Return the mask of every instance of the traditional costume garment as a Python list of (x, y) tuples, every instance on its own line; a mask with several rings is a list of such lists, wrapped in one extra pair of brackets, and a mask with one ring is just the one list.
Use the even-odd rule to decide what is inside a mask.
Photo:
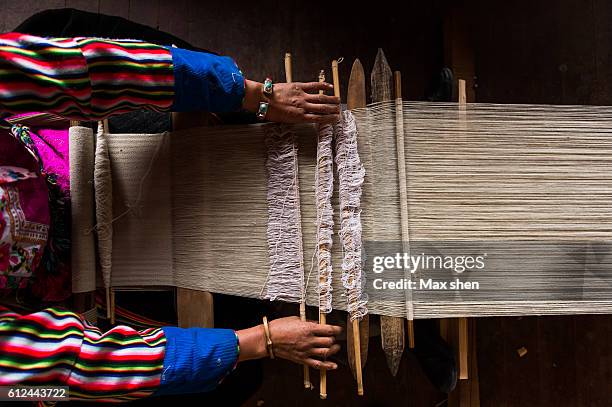
[[(75, 120), (98, 120), (113, 114), (139, 109), (159, 111), (197, 111), (228, 112), (240, 109), (244, 95), (244, 77), (231, 58), (130, 40), (107, 40), (92, 38), (48, 39), (16, 33), (0, 34), (0, 111), (10, 114), (38, 111), (54, 113)], [(55, 308), (49, 308), (27, 315), (20, 315), (0, 306), (0, 385), (25, 384), (53, 384), (70, 386), (70, 397), (77, 399), (127, 400), (156, 394), (170, 394), (205, 391), (214, 388), (235, 366), (239, 352), (237, 337), (233, 330), (165, 327), (137, 331), (123, 325), (104, 333), (87, 323), (76, 314)], [(0, 137), (0, 289), (6, 295), (28, 289), (45, 301), (64, 299), (69, 295), (69, 227), (65, 225), (69, 185), (66, 130), (41, 130), (19, 125), (11, 126), (5, 122)]]

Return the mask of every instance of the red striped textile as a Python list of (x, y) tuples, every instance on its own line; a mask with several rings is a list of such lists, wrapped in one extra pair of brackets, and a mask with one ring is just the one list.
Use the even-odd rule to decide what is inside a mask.
[(134, 110), (136, 106), (158, 111), (166, 111), (172, 107), (175, 94), (172, 56), (169, 50), (161, 46), (132, 40), (114, 40), (87, 38), (48, 39), (17, 33), (0, 34), (0, 110), (12, 113), (28, 111), (42, 111), (54, 113), (76, 120), (96, 120), (110, 115)]
[(101, 401), (124, 401), (149, 396), (159, 387), (163, 364), (166, 340), (162, 328), (150, 328), (139, 331), (121, 325), (104, 333), (82, 320), (75, 313), (53, 308), (27, 315), (19, 315), (0, 305), (0, 385), (29, 384), (68, 385), (71, 399), (97, 399)]

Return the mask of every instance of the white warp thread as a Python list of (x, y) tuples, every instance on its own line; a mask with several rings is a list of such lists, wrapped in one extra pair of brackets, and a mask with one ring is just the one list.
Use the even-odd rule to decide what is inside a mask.
[(340, 221), (341, 220), (339, 235), (343, 251), (342, 274), (342, 282), (347, 294), (347, 310), (352, 321), (362, 319), (367, 313), (367, 297), (363, 292), (365, 281), (362, 275), (362, 241), (361, 204), (362, 186), (365, 176), (365, 170), (360, 159), (357, 147), (357, 140), (358, 136), (355, 119), (350, 111), (344, 111), (340, 121), (335, 127), (336, 145), (336, 162), (339, 180)]
[[(611, 107), (469, 104), (462, 115), (456, 103), (402, 102), (408, 202), (410, 254), (420, 255), (419, 242), (431, 243), (424, 254), (488, 255), (485, 270), (461, 273), (460, 278), (480, 282), (481, 290), (413, 290), (414, 318), (611, 313), (612, 259), (597, 242), (612, 241), (612, 111)], [(113, 287), (170, 285), (258, 299), (270, 267), (267, 239), (268, 216), (265, 133), (268, 123), (243, 126), (220, 126), (178, 131), (168, 137), (143, 187), (138, 211), (114, 224)], [(353, 110), (359, 132), (359, 154), (367, 173), (361, 198), (362, 242), (390, 242), (392, 252), (402, 251), (401, 213), (398, 189), (397, 119), (399, 103), (392, 101)], [(125, 202), (136, 202), (140, 184), (158, 144), (159, 135), (113, 135), (108, 139), (113, 173), (113, 197), (116, 216), (127, 208)], [(313, 125), (289, 126), (298, 139), (302, 226), (305, 252), (316, 256), (316, 214), (314, 189), (317, 131)], [(397, 290), (396, 295), (369, 296), (367, 313), (406, 317), (405, 291)], [(585, 250), (560, 244), (556, 251), (542, 252), (541, 242), (589, 242), (588, 263), (575, 260)], [(338, 275), (332, 282), (334, 290), (333, 309), (346, 310), (345, 290)], [(342, 264), (342, 246), (338, 238), (332, 249), (333, 265)], [(307, 304), (318, 306), (317, 283), (307, 289)], [(440, 277), (438, 271), (418, 270), (413, 279)], [(368, 285), (376, 278), (367, 262), (362, 269)], [(516, 247), (516, 240), (539, 243)]]
[(332, 125), (323, 125), (319, 127), (317, 150), (317, 166), (315, 170), (315, 200), (317, 215), (317, 246), (318, 282), (317, 291), (319, 295), (319, 311), (325, 313), (332, 312), (332, 258), (331, 254), (333, 229), (333, 207), (331, 201), (333, 190), (333, 155), (332, 151), (333, 129)]
[(269, 273), (262, 289), (262, 296), (267, 299), (294, 302), (302, 302), (304, 294), (304, 273), (298, 174), (298, 154), (295, 134), (283, 127), (274, 125), (267, 127), (266, 132), (267, 157), (266, 166), (268, 177), (267, 191), (268, 215), (267, 237), (270, 261)]
[(107, 135), (104, 132), (101, 121), (98, 126), (98, 131), (96, 141), (94, 172), (95, 205), (96, 211), (96, 226), (98, 246), (98, 255), (104, 287), (108, 289), (111, 285), (112, 253), (113, 219), (112, 190), (112, 178), (110, 160), (109, 156)]

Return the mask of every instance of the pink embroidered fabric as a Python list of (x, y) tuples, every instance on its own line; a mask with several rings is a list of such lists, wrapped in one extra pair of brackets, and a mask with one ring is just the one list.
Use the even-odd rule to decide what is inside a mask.
[(50, 220), (46, 182), (36, 173), (26, 168), (0, 165), (0, 290), (10, 290), (24, 287), (28, 279), (39, 266), (49, 236)]
[(36, 148), (45, 173), (54, 175), (57, 184), (52, 187), (51, 199), (55, 202), (53, 207), (49, 206), (50, 194), (49, 185), (40, 172), (39, 164), (26, 149), (22, 143), (9, 134), (0, 134), (0, 294), (6, 294), (25, 287), (32, 281), (31, 292), (42, 301), (60, 301), (70, 296), (69, 237), (64, 232), (69, 229), (69, 211), (64, 210), (69, 207), (69, 174), (68, 129), (31, 129), (31, 137)]

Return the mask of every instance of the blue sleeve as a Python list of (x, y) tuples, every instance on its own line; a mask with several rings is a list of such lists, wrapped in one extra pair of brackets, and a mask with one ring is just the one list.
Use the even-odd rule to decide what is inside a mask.
[(244, 95), (244, 76), (238, 67), (232, 59), (207, 53), (187, 50), (172, 47), (168, 47), (172, 55), (175, 84), (175, 96), (173, 111), (181, 112), (192, 111), (205, 111), (219, 113), (236, 111), (241, 108)]
[(233, 370), (237, 363), (239, 351), (237, 335), (233, 330), (225, 329), (190, 328), (164, 327), (163, 330), (167, 341), (160, 386), (155, 395), (162, 395), (205, 392), (213, 389)]

